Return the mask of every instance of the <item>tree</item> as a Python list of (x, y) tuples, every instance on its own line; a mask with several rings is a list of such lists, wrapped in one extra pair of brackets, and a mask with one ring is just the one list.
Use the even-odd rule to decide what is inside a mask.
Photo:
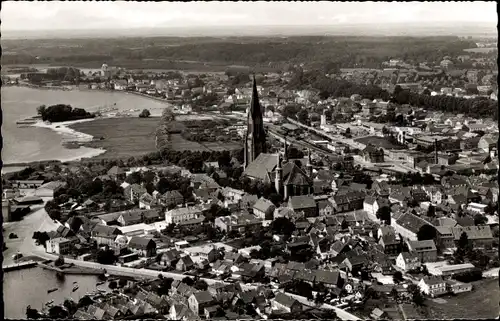
[(398, 284), (399, 283), (402, 281), (403, 281), (403, 276), (401, 272), (400, 271), (396, 271), (393, 275), (393, 279), (394, 283)]
[(348, 222), (344, 219), (341, 224), (341, 229), (344, 230), (348, 229), (349, 227), (349, 226)]
[(376, 213), (376, 217), (380, 220), (385, 222), (385, 224), (390, 225), (391, 221), (391, 211), (390, 207), (386, 206), (382, 206), (384, 207), (379, 208)]
[(63, 305), (66, 309), (70, 315), (73, 315), (76, 311), (78, 308), (77, 303), (72, 300), (68, 299), (65, 299), (63, 303)]
[(54, 263), (54, 265), (57, 267), (64, 265), (65, 261), (64, 263), (64, 257), (61, 255), (60, 254), (58, 258)]
[(274, 233), (278, 234), (282, 234), (290, 236), (295, 230), (295, 224), (289, 220), (290, 219), (284, 217), (280, 217), (275, 220), (271, 223), (271, 229)]
[(113, 250), (107, 249), (101, 249), (103, 250), (99, 250), (97, 254), (97, 262), (101, 264), (108, 264), (110, 265), (115, 263), (117, 259), (115, 255), (114, 254)]
[(186, 283), (185, 284), (190, 286), (194, 286), (195, 282), (192, 278), (188, 277), (186, 277), (182, 279), (182, 283)]
[(297, 120), (301, 123), (308, 125), (309, 123), (308, 118), (308, 114), (307, 110), (303, 109), (301, 109), (297, 114)]
[(414, 284), (410, 284), (408, 287), (408, 292), (412, 295), (412, 299), (414, 303), (418, 306), (422, 306), (425, 300), (418, 286)]
[(435, 207), (433, 205), (429, 205), (428, 211), (427, 212), (427, 216), (430, 217), (434, 217), (436, 216), (435, 211)]
[(140, 118), (146, 118), (150, 117), (151, 114), (149, 110), (147, 109), (143, 109), (141, 113), (139, 115)]
[(117, 282), (115, 281), (111, 281), (108, 286), (111, 290), (113, 290), (117, 288), (118, 286)]
[(27, 319), (39, 319), (41, 316), (37, 309), (32, 309), (30, 305), (28, 305), (26, 309), (26, 315)]
[(485, 216), (480, 214), (476, 214), (474, 217), (474, 224), (477, 225), (483, 225), (487, 224), (488, 220)]
[(417, 237), (419, 241), (426, 240), (433, 240), (436, 236), (436, 229), (432, 226), (428, 224), (426, 224), (422, 226), (417, 233)]
[(203, 291), (207, 290), (208, 286), (207, 282), (203, 280), (200, 279), (195, 282), (194, 287), (198, 290)]

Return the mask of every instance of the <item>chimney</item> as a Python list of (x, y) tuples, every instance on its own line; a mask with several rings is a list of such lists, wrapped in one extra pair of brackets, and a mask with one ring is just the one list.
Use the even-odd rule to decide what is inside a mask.
[(435, 164), (438, 164), (438, 143), (436, 138), (434, 141), (435, 157)]

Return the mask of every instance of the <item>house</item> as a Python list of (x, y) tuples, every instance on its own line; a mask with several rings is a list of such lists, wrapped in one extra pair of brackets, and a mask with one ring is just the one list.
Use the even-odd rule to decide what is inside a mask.
[(188, 304), (191, 311), (197, 315), (202, 315), (204, 311), (204, 309), (211, 306), (215, 304), (214, 300), (212, 296), (209, 291), (201, 291), (199, 292), (194, 293), (189, 297), (188, 302)]
[(184, 203), (184, 198), (181, 193), (177, 190), (173, 190), (171, 191), (167, 191), (162, 197), (162, 202), (163, 202), (165, 206), (169, 207), (181, 205)]
[(48, 253), (52, 253), (60, 255), (68, 254), (71, 250), (71, 247), (73, 243), (72, 241), (66, 238), (62, 237), (55, 237), (57, 238), (53, 238), (46, 241), (46, 252)]
[(449, 279), (451, 280), (446, 280), (446, 285), (448, 292), (455, 294), (461, 293), (468, 292), (472, 291), (473, 287), (474, 286), (470, 283), (464, 283), (454, 280)]
[(381, 245), (384, 249), (384, 253), (388, 255), (394, 255), (392, 256), (398, 255), (401, 251), (401, 244), (394, 234), (390, 233), (382, 235), (382, 236), (379, 241), (379, 245)]
[[(454, 244), (455, 239), (452, 230), (452, 226), (435, 226), (436, 232), (435, 244), (437, 249), (441, 252), (449, 248), (451, 248), (455, 247), (455, 242)], [(456, 226), (456, 221), (455, 224)]]
[(420, 258), (421, 262), (435, 262), (437, 259), (437, 250), (433, 240), (411, 241), (411, 240), (407, 242), (408, 246), (410, 252), (415, 254)]
[(156, 210), (149, 210), (134, 210), (119, 212), (116, 214), (120, 214), (116, 220), (120, 225), (124, 226), (128, 226), (137, 224), (142, 223), (149, 224), (158, 221), (161, 217), (160, 213)]
[(401, 252), (396, 259), (396, 265), (397, 267), (405, 272), (417, 269), (421, 266), (421, 261), (418, 255), (417, 255), (413, 253), (405, 252)]
[(275, 297), (272, 301), (272, 307), (277, 310), (285, 311), (287, 313), (298, 313), (303, 310), (302, 309), (302, 304), (295, 299), (281, 292), (278, 292)]
[(362, 154), (363, 157), (366, 162), (375, 163), (383, 163), (384, 161), (384, 153), (382, 148), (378, 149), (372, 145), (368, 145), (363, 149)]
[(432, 277), (426, 277), (422, 278), (418, 284), (418, 286), (423, 293), (432, 297), (435, 297), (441, 295), (448, 293), (447, 292), (446, 282), (440, 277), (436, 277), (430, 276)]
[(391, 226), (393, 226), (397, 234), (401, 234), (405, 238), (416, 241), (418, 232), (421, 227), (427, 224), (432, 226), (433, 225), (417, 216), (410, 213), (405, 213), (394, 221), (391, 221)]
[(378, 196), (386, 198), (387, 197), (390, 195), (391, 189), (389, 185), (386, 181), (382, 180), (376, 180), (372, 185), (372, 190), (375, 191)]
[(351, 272), (352, 275), (357, 275), (362, 269), (368, 265), (368, 257), (365, 255), (353, 255), (348, 257), (341, 263), (346, 266), (347, 270), (347, 271)]
[(144, 194), (140, 196), (139, 201), (139, 208), (142, 209), (146, 209), (150, 210), (157, 205), (157, 203), (155, 199), (152, 195), (148, 193), (144, 193)]
[(229, 232), (233, 230), (239, 231), (240, 233), (245, 231), (262, 225), (262, 221), (253, 215), (249, 214), (242, 213), (240, 214), (233, 214), (229, 216), (217, 217), (215, 220), (214, 225), (222, 231)]
[(126, 176), (126, 173), (124, 169), (117, 166), (113, 166), (112, 168), (108, 170), (107, 175), (112, 179), (116, 181), (121, 181), (125, 180)]
[(324, 285), (325, 287), (330, 288), (342, 288), (344, 283), (344, 279), (341, 276), (340, 271), (334, 271), (324, 270), (318, 269), (320, 270), (316, 270), (315, 275), (314, 282), (318, 284), (320, 283)]
[(35, 195), (39, 197), (53, 197), (54, 195), (54, 191), (60, 188), (64, 187), (68, 184), (66, 182), (56, 181), (52, 181), (42, 185), (35, 190)]
[(152, 257), (156, 255), (156, 242), (149, 238), (145, 238), (136, 236), (133, 236), (130, 240), (128, 244), (128, 246), (132, 251), (140, 253), (140, 255), (147, 257)]
[(349, 211), (354, 211), (363, 209), (363, 204), (365, 197), (365, 193), (360, 191), (348, 191), (341, 193), (337, 193), (331, 200), (337, 214), (338, 213)]
[(217, 251), (213, 245), (205, 245), (203, 246), (197, 246), (185, 249), (185, 252), (190, 254), (191, 256), (195, 256), (201, 259), (201, 260), (205, 260), (211, 263), (215, 261), (217, 255)]
[(181, 257), (178, 261), (176, 265), (176, 270), (181, 271), (187, 271), (191, 270), (194, 266), (194, 264), (190, 256), (188, 255)]
[(160, 260), (161, 264), (162, 265), (170, 267), (175, 267), (175, 266), (181, 257), (181, 253), (179, 250), (175, 249), (171, 249), (163, 253)]
[(333, 214), (334, 212), (334, 208), (332, 203), (328, 200), (321, 200), (317, 203), (319, 215), (322, 216), (329, 216)]
[(189, 207), (175, 208), (174, 209), (168, 210), (166, 211), (165, 216), (165, 222), (168, 224), (173, 224), (171, 223), (177, 224), (181, 222), (186, 221), (193, 219), (195, 219), (201, 216), (203, 212), (201, 208), (193, 206)]
[(91, 234), (91, 238), (96, 241), (98, 245), (109, 245), (109, 246), (113, 245), (117, 235), (122, 235), (122, 232), (116, 227), (98, 224), (92, 229)]
[(289, 198), (288, 207), (292, 209), (297, 214), (301, 213), (305, 217), (318, 217), (318, 209), (315, 201), (312, 196), (304, 195), (298, 196), (292, 196)]
[(126, 186), (124, 189), (124, 194), (126, 199), (135, 204), (139, 201), (140, 196), (147, 192), (146, 188), (138, 184), (131, 184), (133, 185)]
[(378, 221), (377, 217), (376, 219), (376, 214), (379, 209), (385, 206), (389, 206), (389, 204), (388, 200), (383, 198), (381, 199), (377, 199), (371, 196), (367, 196), (364, 201), (363, 204), (363, 210), (366, 211), (370, 219), (374, 221)]
[(458, 242), (462, 234), (462, 233), (466, 233), (468, 237), (469, 242), (471, 242), (474, 248), (484, 247), (485, 248), (491, 248), (493, 240), (492, 232), (490, 226), (486, 225), (480, 226), (471, 226), (453, 227), (452, 230), (454, 237), (455, 242)]
[(265, 220), (271, 220), (273, 219), (273, 215), (275, 208), (276, 208), (272, 202), (262, 197), (253, 205), (253, 214), (260, 219)]

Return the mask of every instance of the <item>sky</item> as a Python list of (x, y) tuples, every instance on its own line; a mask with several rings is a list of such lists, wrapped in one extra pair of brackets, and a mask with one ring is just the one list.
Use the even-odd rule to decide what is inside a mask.
[(78, 30), (152, 28), (173, 28), (209, 26), (282, 26), (293, 25), (297, 26), (320, 25), (410, 23), (490, 23), (495, 26), (497, 22), (496, 2), (391, 2), (259, 2), (126, 2), (122, 1), (108, 2), (41, 2), (3, 1), (1, 13), (1, 30), (27, 30)]

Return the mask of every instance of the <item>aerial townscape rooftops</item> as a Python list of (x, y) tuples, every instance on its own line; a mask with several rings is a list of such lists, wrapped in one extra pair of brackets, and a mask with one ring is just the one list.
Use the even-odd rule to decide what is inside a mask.
[[(73, 5), (25, 3), (23, 8), (14, 2), (6, 5), (2, 31), (2, 111), (4, 115), (2, 189), (5, 318), (11, 319), (136, 319), (202, 320), (277, 319), (380, 320), (497, 318), (499, 288), (498, 139), (497, 30), (493, 7), (487, 3), (396, 4), (388, 3), (277, 3), (260, 7), (252, 2), (191, 4), (190, 9), (170, 3), (121, 3)], [(8, 37), (16, 28), (45, 30), (55, 24), (65, 36)], [(430, 18), (449, 14), (463, 22), (462, 28), (438, 26)], [(68, 31), (83, 19), (89, 28), (99, 24), (99, 37), (90, 30)], [(227, 27), (229, 9), (240, 13), (241, 26)], [(347, 26), (340, 17), (364, 17), (360, 26)], [(413, 12), (418, 27), (403, 19), (404, 12)], [(464, 16), (484, 23), (467, 25)], [(134, 27), (156, 25), (146, 33)], [(176, 29), (161, 30), (166, 20)], [(227, 25), (216, 32), (210, 24)], [(324, 24), (312, 28), (311, 20)], [(405, 22), (388, 26), (385, 21)], [(123, 26), (112, 32), (105, 28)], [(259, 16), (258, 22), (245, 18)]]

